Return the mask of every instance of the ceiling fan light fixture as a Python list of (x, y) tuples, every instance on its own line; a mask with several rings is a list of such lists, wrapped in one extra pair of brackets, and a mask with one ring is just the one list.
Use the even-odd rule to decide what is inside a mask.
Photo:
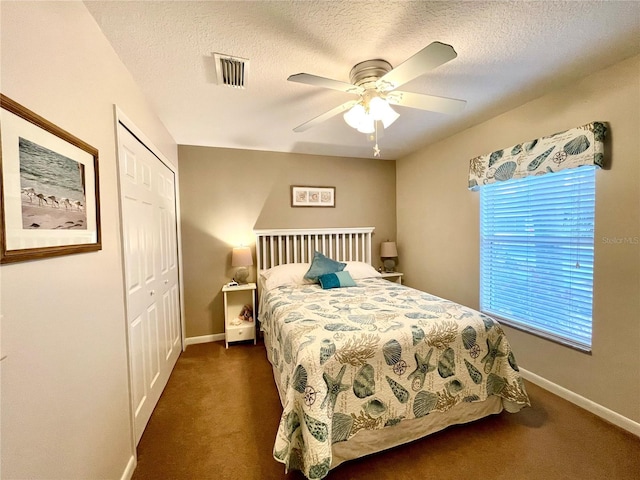
[(387, 101), (381, 97), (375, 96), (368, 103), (368, 111), (361, 102), (355, 105), (343, 115), (345, 122), (351, 127), (362, 133), (369, 134), (375, 131), (374, 122), (381, 121), (385, 129), (398, 119), (400, 114), (393, 110)]
[(374, 133), (375, 131), (375, 122), (373, 118), (369, 115), (365, 115), (357, 128), (358, 131), (362, 133), (367, 134)]
[(362, 133), (373, 133), (375, 130), (373, 117), (366, 111), (365, 107), (361, 102), (355, 105), (343, 115), (345, 122), (351, 127)]
[(366, 113), (363, 105), (359, 103), (355, 105), (343, 115), (345, 121), (351, 128), (358, 129), (360, 124), (366, 116)]
[(392, 109), (387, 100), (379, 96), (374, 96), (369, 102), (369, 111), (370, 113), (376, 121), (382, 121), (384, 128), (387, 128), (400, 116), (396, 111)]
[(388, 106), (387, 102), (378, 96), (373, 96), (369, 102), (369, 112), (375, 121), (383, 119), (385, 113), (385, 105)]
[(392, 124), (399, 118), (400, 114), (395, 111), (389, 104), (387, 101), (384, 101), (383, 109), (382, 107), (383, 112), (381, 120), (385, 129), (389, 127)]

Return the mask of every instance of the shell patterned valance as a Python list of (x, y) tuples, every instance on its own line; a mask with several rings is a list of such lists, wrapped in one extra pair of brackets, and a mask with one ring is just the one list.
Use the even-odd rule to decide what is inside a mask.
[(594, 122), (589, 124), (545, 137), (522, 143), (506, 149), (495, 151), (489, 154), (476, 157), (470, 160), (469, 179), (469, 189), (476, 190), (480, 187), (487, 184), (530, 176), (556, 172), (562, 170), (587, 165), (603, 166), (604, 156), (604, 140), (607, 126), (600, 122)]

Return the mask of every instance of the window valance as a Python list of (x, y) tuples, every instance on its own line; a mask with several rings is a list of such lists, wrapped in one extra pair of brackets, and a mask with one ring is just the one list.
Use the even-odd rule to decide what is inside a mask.
[(598, 121), (586, 125), (548, 136), (518, 144), (506, 149), (496, 151), (489, 154), (476, 157), (470, 160), (469, 179), (469, 189), (475, 190), (484, 185), (502, 181), (555, 172), (566, 169), (587, 165), (603, 166), (604, 156), (604, 141), (606, 130), (606, 125)]

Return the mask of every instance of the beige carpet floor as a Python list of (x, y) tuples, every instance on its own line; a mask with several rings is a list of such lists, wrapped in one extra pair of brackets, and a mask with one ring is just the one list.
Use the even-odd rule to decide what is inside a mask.
[[(258, 480), (277, 479), (300, 480), (305, 478), (298, 472), (284, 473), (284, 466), (273, 459), (272, 450), (281, 410), (277, 392), (263, 345), (235, 344), (225, 350), (224, 341), (190, 346), (181, 356), (138, 446), (138, 464), (132, 480)], [(378, 454), (343, 464), (329, 474), (328, 480), (388, 479), (483, 480), (640, 480), (640, 439), (633, 435), (532, 384), (526, 383), (533, 406), (515, 414), (503, 413), (462, 426), (452, 427), (428, 437)]]

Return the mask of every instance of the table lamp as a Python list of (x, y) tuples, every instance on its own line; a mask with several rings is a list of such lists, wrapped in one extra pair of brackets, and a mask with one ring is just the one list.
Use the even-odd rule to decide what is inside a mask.
[(396, 265), (396, 261), (395, 259), (398, 255), (396, 243), (394, 242), (389, 241), (385, 242), (382, 242), (380, 248), (380, 255), (383, 260), (384, 269), (386, 273), (393, 273)]
[(239, 267), (236, 272), (233, 279), (239, 284), (246, 284), (249, 274), (249, 270), (245, 267), (253, 265), (252, 255), (249, 247), (234, 247), (232, 254), (232, 267)]

